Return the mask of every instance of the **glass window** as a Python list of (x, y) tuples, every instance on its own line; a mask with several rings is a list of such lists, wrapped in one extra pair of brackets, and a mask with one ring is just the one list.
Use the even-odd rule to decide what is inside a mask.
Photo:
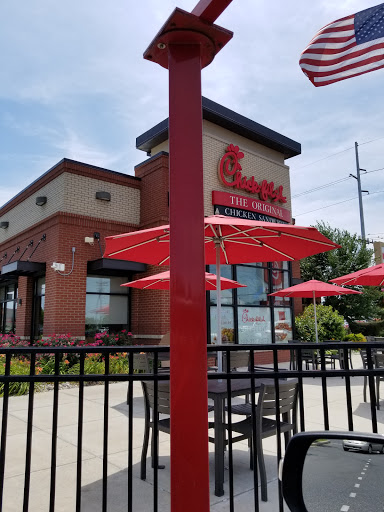
[(86, 283), (86, 293), (102, 293), (111, 294), (109, 293), (128, 294), (128, 288), (122, 287), (120, 285), (127, 282), (129, 280), (125, 277), (120, 277), (98, 276), (88, 276)]
[(293, 339), (292, 334), (292, 324), (291, 309), (287, 308), (274, 308), (275, 323), (275, 337), (276, 343), (283, 342), (287, 342)]
[(269, 274), (268, 269), (258, 268), (246, 266), (237, 266), (237, 280), (238, 282), (247, 286), (246, 288), (237, 288), (237, 304), (261, 305), (265, 305), (269, 304), (269, 299), (267, 294), (269, 293)]
[(35, 306), (34, 325), (34, 329), (33, 331), (34, 337), (39, 337), (43, 335), (44, 320), (45, 302), (45, 276), (37, 279), (35, 287), (34, 308)]
[[(289, 287), (289, 273), (278, 269), (274, 266), (271, 273), (272, 277), (271, 285), (272, 283), (272, 291), (275, 292)], [(290, 306), (290, 297), (280, 297), (276, 296), (274, 299), (274, 305), (283, 305)]]
[[(221, 304), (233, 304), (233, 289), (227, 290), (221, 290)], [(232, 274), (232, 265), (221, 265), (220, 267), (221, 277), (227, 278), (229, 279), (233, 279)], [(217, 304), (217, 291), (210, 291), (210, 304)], [(216, 269), (216, 265), (210, 265), (208, 271), (213, 274), (217, 274)]]
[(7, 333), (15, 332), (16, 324), (16, 312), (17, 306), (16, 302), (17, 296), (17, 284), (7, 284), (7, 285), (0, 287), (0, 332)]
[[(221, 308), (221, 325), (222, 343), (233, 343), (235, 338), (234, 337), (235, 332), (234, 327), (234, 312), (232, 307), (225, 307), (225, 306)], [(211, 307), (210, 310), (211, 336), (211, 343), (217, 343), (217, 307)]]
[(271, 323), (271, 315), (270, 308), (264, 307), (238, 307), (238, 320), (239, 344), (257, 344), (270, 343), (272, 342)]
[(92, 337), (95, 333), (104, 331), (111, 332), (116, 332), (125, 329), (129, 330), (129, 288), (119, 286), (128, 281), (128, 277), (92, 276), (88, 276), (86, 287), (86, 316), (85, 320), (86, 328), (86, 337)]

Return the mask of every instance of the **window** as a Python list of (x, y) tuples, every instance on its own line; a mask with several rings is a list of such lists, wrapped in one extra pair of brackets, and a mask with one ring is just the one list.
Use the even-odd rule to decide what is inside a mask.
[(125, 329), (129, 330), (129, 288), (119, 286), (129, 280), (125, 277), (93, 276), (88, 276), (86, 288), (86, 308), (85, 333), (86, 337), (92, 337), (95, 333), (104, 331), (111, 332), (116, 332)]
[(17, 295), (17, 283), (13, 283), (0, 287), (0, 332), (5, 333), (14, 333), (16, 326)]
[(34, 301), (34, 320), (33, 337), (39, 337), (43, 335), (44, 320), (45, 302), (45, 277), (41, 277), (36, 280), (35, 286)]
[[(290, 264), (286, 262), (274, 262), (270, 263), (259, 263), (239, 265), (221, 265), (221, 276), (233, 279), (247, 287), (222, 291), (221, 324), (222, 342), (227, 343), (252, 344), (261, 344), (287, 341), (292, 339), (292, 308), (291, 299), (277, 297), (271, 298), (268, 294), (281, 289), (290, 286)], [(217, 343), (217, 292), (209, 292), (209, 316), (208, 320), (211, 343)], [(210, 265), (209, 272), (216, 273), (216, 265)]]

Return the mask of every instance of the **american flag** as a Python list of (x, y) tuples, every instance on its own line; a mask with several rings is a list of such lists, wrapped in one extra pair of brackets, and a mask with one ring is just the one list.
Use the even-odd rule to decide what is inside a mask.
[(305, 74), (316, 87), (323, 86), (372, 71), (379, 69), (384, 67), (384, 3), (335, 21), (322, 28), (315, 36), (301, 55), (300, 66)]

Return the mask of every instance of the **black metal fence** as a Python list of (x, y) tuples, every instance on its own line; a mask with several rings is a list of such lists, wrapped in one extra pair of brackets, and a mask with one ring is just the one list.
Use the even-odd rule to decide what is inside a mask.
[[(169, 373), (161, 367), (161, 361), (167, 358), (168, 347), (90, 347), (0, 348), (0, 384), (2, 408), (0, 447), (0, 509), (5, 512), (54, 511), (60, 510), (118, 512), (123, 511), (169, 511), (169, 459), (165, 453), (159, 458), (159, 431), (167, 432), (166, 406)], [(260, 345), (208, 346), (208, 359), (222, 351), (224, 356), (223, 373), (208, 370), (209, 420), (211, 448), (212, 504), (225, 498), (229, 511), (236, 511), (238, 494), (248, 492), (249, 510), (259, 511), (260, 499), (267, 499), (262, 466), (260, 432), (267, 432), (276, 442), (275, 469), (275, 490), (268, 489), (268, 500), (277, 491), (280, 511), (285, 510), (277, 477), (277, 468), (284, 451), (280, 433), (285, 433), (286, 438), (297, 430), (306, 431), (308, 422), (306, 386), (318, 386), (321, 398), (316, 414), (317, 430), (330, 430), (330, 398), (337, 384), (338, 393), (342, 389), (346, 430), (354, 431), (355, 419), (353, 401), (364, 404), (363, 385), (368, 389), (366, 411), (370, 432), (378, 432), (376, 384), (384, 377), (384, 368), (375, 367), (375, 354), (384, 350), (384, 342), (357, 343), (329, 342), (319, 344), (299, 343)], [(153, 462), (146, 471), (147, 482), (142, 482), (142, 449), (145, 426), (150, 424), (153, 434), (152, 452)], [(243, 441), (241, 456), (246, 456), (252, 471), (247, 468), (249, 481), (246, 489), (237, 487), (236, 475), (239, 470), (237, 443)], [(125, 372), (115, 373), (111, 371), (113, 359), (119, 357), (128, 361)], [(248, 365), (235, 366), (230, 355), (245, 352), (249, 357)], [(153, 396), (144, 401), (139, 381), (150, 382)], [(254, 364), (260, 352), (270, 352), (271, 365)], [(41, 372), (41, 360), (49, 355), (51, 359), (50, 374)], [(98, 373), (89, 373), (89, 357), (99, 362)], [(68, 358), (76, 361), (70, 372), (63, 373), (62, 368)], [(139, 352), (149, 363), (145, 368), (136, 366)], [(23, 385), (27, 394), (19, 397), (12, 396)], [(351, 350), (360, 367), (351, 369)], [(272, 415), (270, 409), (260, 409), (273, 403), (275, 408)], [(165, 460), (167, 467), (164, 472), (158, 463)], [(294, 382), (297, 396), (289, 391)], [(365, 358), (356, 357), (360, 350)], [(18, 370), (20, 360), (24, 371)], [(244, 472), (244, 458), (240, 465)], [(45, 393), (48, 382), (51, 389)], [(94, 476), (99, 467), (99, 477)], [(70, 450), (73, 455), (66, 459)], [(351, 391), (356, 384), (356, 393)]]

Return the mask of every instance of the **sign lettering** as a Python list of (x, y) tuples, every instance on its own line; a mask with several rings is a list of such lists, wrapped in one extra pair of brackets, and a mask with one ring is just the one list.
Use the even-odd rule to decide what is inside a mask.
[[(258, 194), (262, 201), (266, 201), (270, 199), (274, 202), (286, 203), (287, 199), (283, 195), (283, 186), (275, 187), (274, 182), (268, 182), (264, 179), (260, 184), (256, 181), (254, 176), (252, 176), (248, 179), (247, 177), (242, 175), (242, 167), (239, 161), (244, 157), (244, 153), (240, 151), (238, 146), (231, 144), (227, 147), (227, 151), (221, 159), (219, 163), (219, 177), (223, 184), (229, 187), (234, 187), (240, 190), (245, 190), (253, 194)], [(232, 177), (231, 182), (226, 178)]]

